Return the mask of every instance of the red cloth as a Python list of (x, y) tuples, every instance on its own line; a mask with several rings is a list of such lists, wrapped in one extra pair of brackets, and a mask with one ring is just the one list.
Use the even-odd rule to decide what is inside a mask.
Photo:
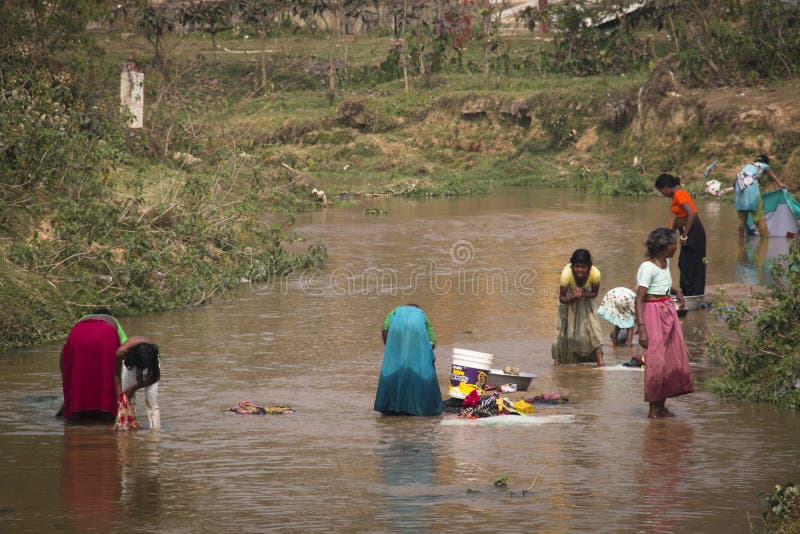
[(119, 397), (117, 413), (115, 423), (111, 430), (123, 431), (136, 430), (141, 428), (136, 419), (135, 408), (130, 405), (129, 399), (123, 391)]
[(101, 411), (116, 415), (117, 409), (117, 398), (114, 380), (116, 359), (115, 353), (120, 344), (117, 330), (108, 323), (102, 320), (89, 318), (75, 324), (69, 333), (61, 354), (62, 381), (64, 398), (64, 417), (68, 419), (78, 412), (87, 411)]
[(669, 398), (693, 392), (693, 384), (690, 372), (687, 350), (675, 306), (669, 299), (655, 301), (645, 301), (642, 309), (642, 313), (648, 341), (648, 347), (645, 353), (645, 373), (644, 390), (646, 402), (660, 402)]
[(481, 390), (475, 389), (469, 393), (463, 401), (462, 406), (464, 408), (471, 408), (479, 405), (482, 394)]

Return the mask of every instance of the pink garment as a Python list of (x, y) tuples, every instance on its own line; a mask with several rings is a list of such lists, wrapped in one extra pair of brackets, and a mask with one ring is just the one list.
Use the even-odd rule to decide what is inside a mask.
[(68, 334), (67, 340), (62, 350), (62, 379), (64, 399), (64, 418), (69, 419), (79, 412), (90, 411), (102, 411), (116, 416), (118, 401), (114, 379), (115, 375), (116, 358), (115, 353), (120, 344), (117, 329), (101, 319), (87, 318), (75, 324)]
[(646, 402), (661, 402), (669, 398), (693, 392), (693, 384), (689, 367), (688, 354), (675, 307), (671, 300), (666, 299), (659, 301), (645, 301), (642, 307), (642, 313), (648, 341), (648, 347), (645, 353), (645, 375), (644, 390)]

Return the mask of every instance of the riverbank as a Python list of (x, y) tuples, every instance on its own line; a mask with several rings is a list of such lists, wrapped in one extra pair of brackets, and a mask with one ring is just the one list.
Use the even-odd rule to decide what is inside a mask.
[[(213, 59), (199, 52), (210, 46), (207, 40), (187, 36), (167, 67), (141, 66), (145, 74), (145, 128), (107, 135), (106, 146), (77, 136), (68, 159), (52, 162), (54, 173), (67, 164), (61, 182), (44, 182), (27, 198), (7, 200), (4, 207), (0, 295), (7, 311), (0, 318), (0, 349), (31, 345), (62, 336), (72, 320), (103, 304), (123, 316), (201, 304), (228, 292), (244, 279), (256, 279), (323, 261), (324, 249), (320, 244), (299, 255), (286, 253), (286, 245), (303, 240), (291, 231), (292, 212), (350, 203), (373, 195), (429, 196), (485, 194), (498, 185), (569, 187), (600, 195), (652, 195), (652, 181), (660, 171), (681, 174), (688, 189), (696, 193), (704, 188), (703, 171), (715, 160), (710, 176), (725, 183), (754, 153), (769, 152), (780, 178), (795, 191), (800, 183), (800, 149), (794, 141), (800, 136), (800, 89), (792, 80), (759, 88), (687, 89), (661, 67), (650, 73), (576, 78), (508, 73), (489, 79), (481, 74), (440, 73), (414, 79), (408, 91), (401, 79), (382, 79), (372, 59), (388, 45), (384, 37), (361, 37), (350, 45), (350, 64), (333, 99), (324, 86), (325, 74), (315, 56), (328, 46), (322, 41), (310, 47), (307, 36), (286, 36), (269, 60), (275, 78), (267, 90), (257, 87), (258, 57), (243, 52), (252, 44), (240, 37), (220, 36)], [(105, 66), (122, 63), (130, 50), (146, 48), (141, 36), (101, 34)], [(75, 78), (65, 77), (44, 94), (57, 99), (58, 91), (86, 91)], [(520, 49), (541, 47), (539, 42), (520, 35), (514, 43)], [(73, 131), (91, 133), (76, 116)], [(112, 93), (116, 77), (102, 80)], [(31, 125), (47, 133), (48, 124)]]

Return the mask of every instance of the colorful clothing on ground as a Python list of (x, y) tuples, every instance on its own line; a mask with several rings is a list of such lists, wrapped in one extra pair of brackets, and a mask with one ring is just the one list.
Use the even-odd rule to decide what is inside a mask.
[(441, 413), (444, 407), (434, 365), (435, 359), (427, 329), (427, 318), (423, 311), (417, 307), (405, 305), (396, 308), (392, 312), (374, 406), (374, 410), (385, 414), (436, 415)]
[[(688, 354), (675, 305), (669, 297), (666, 296), (658, 300), (644, 302), (642, 306), (642, 320), (647, 336), (648, 346), (643, 357), (646, 362), (645, 369), (644, 394), (645, 402), (661, 402), (669, 398), (693, 392), (693, 385), (689, 365)], [(648, 294), (659, 295), (662, 293), (651, 293), (649, 289), (649, 281), (643, 277), (638, 282), (641, 287), (648, 288)], [(650, 260), (641, 265), (653, 264)], [(640, 274), (644, 270), (640, 266)], [(649, 272), (647, 267), (644, 271)]]
[(93, 412), (98, 411), (116, 415), (118, 398), (116, 392), (115, 381), (116, 351), (120, 346), (118, 330), (103, 319), (89, 317), (75, 324), (70, 331), (61, 353), (62, 386), (64, 397), (64, 418), (69, 419), (81, 412)]
[(635, 321), (635, 310), (634, 306), (636, 296), (635, 292), (625, 287), (617, 287), (612, 289), (605, 294), (597, 311), (598, 315), (613, 325), (625, 329), (633, 328)]
[[(588, 362), (596, 361), (596, 352), (602, 350), (602, 332), (596, 309), (595, 299), (580, 298), (569, 304), (559, 302), (555, 326), (555, 341), (551, 348), (551, 357), (561, 364)], [(573, 289), (569, 287), (566, 292), (567, 298), (571, 298)]]

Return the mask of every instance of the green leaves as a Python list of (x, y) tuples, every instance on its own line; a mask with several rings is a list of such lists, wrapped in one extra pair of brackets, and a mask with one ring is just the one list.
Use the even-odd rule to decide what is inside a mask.
[(765, 294), (755, 294), (751, 303), (758, 299), (761, 304), (756, 308), (741, 299), (730, 305), (717, 304), (716, 311), (722, 316), (735, 338), (727, 339), (717, 335), (710, 337), (707, 350), (712, 359), (721, 365), (726, 375), (710, 382), (712, 389), (725, 396), (743, 397), (800, 409), (800, 275), (800, 241), (794, 239), (788, 255), (779, 257), (773, 264), (773, 276), (776, 281)]

